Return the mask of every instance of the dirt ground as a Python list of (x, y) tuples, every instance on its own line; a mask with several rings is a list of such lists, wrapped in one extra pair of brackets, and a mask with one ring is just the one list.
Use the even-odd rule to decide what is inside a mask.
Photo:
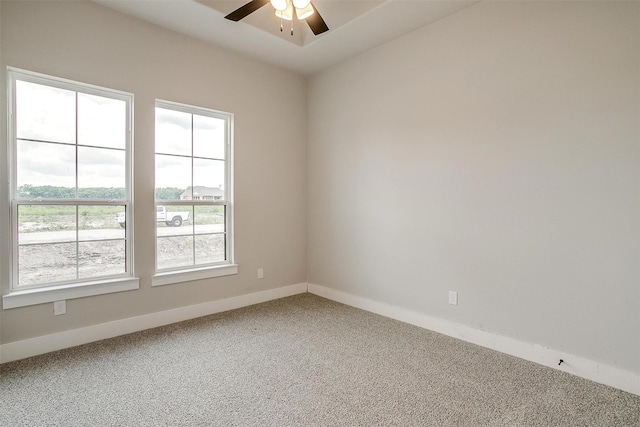
[[(29, 285), (47, 282), (54, 282), (105, 276), (125, 273), (127, 270), (124, 240), (109, 240), (74, 243), (58, 243), (54, 244), (21, 246), (18, 254), (19, 270), (19, 285)], [(160, 239), (158, 243), (158, 269), (181, 267), (186, 267), (194, 265), (194, 245), (192, 236), (174, 236)], [(195, 260), (198, 264), (202, 264), (223, 261), (225, 253), (225, 242), (224, 235), (214, 234), (210, 235), (196, 235)]]

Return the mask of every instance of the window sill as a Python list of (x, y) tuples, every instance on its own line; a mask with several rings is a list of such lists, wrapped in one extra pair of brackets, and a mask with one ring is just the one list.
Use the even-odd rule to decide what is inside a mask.
[(157, 273), (152, 279), (151, 283), (153, 287), (179, 283), (198, 280), (224, 276), (238, 274), (238, 264), (231, 264), (226, 265), (188, 270)]
[(34, 305), (63, 300), (79, 298), (138, 289), (139, 287), (139, 278), (125, 278), (123, 279), (113, 279), (102, 281), (97, 281), (78, 283), (40, 288), (20, 290), (15, 290), (2, 297), (3, 303), (3, 309), (9, 309)]

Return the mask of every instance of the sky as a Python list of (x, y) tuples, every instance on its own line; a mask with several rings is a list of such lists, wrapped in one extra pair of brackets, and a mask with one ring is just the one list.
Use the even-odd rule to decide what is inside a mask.
[[(77, 170), (79, 187), (125, 187), (126, 105), (125, 101), (87, 94), (78, 93), (76, 114), (76, 92), (22, 81), (16, 81), (17, 162), (17, 186), (28, 184), (35, 186), (47, 185), (69, 187), (74, 187)], [(186, 188), (191, 185), (224, 188), (225, 121), (218, 118), (156, 108), (156, 187), (171, 187)], [(193, 120), (193, 154), (196, 158), (191, 162), (192, 116)]]

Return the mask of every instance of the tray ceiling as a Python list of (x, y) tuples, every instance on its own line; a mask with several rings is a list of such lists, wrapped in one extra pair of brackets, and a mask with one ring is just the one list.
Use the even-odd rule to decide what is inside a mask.
[(330, 28), (328, 32), (315, 36), (304, 22), (294, 21), (294, 37), (289, 34), (290, 23), (285, 21), (285, 31), (280, 32), (280, 19), (275, 16), (273, 8), (268, 4), (239, 22), (234, 22), (224, 19), (225, 15), (245, 4), (250, 0), (93, 0), (94, 2), (166, 28), (281, 67), (297, 73), (308, 75), (457, 12), (477, 2), (477, 0), (464, 1), (452, 0), (433, 1), (429, 0), (313, 0), (314, 4)]

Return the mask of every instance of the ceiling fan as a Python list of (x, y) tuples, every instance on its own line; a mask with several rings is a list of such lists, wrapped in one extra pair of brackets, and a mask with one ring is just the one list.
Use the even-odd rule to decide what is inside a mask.
[(237, 22), (269, 3), (276, 9), (275, 15), (281, 18), (281, 25), (280, 30), (283, 31), (282, 20), (292, 20), (291, 35), (293, 35), (293, 16), (294, 12), (299, 20), (305, 20), (314, 34), (318, 35), (329, 30), (328, 26), (320, 15), (315, 6), (308, 0), (253, 0), (225, 16), (224, 18)]

